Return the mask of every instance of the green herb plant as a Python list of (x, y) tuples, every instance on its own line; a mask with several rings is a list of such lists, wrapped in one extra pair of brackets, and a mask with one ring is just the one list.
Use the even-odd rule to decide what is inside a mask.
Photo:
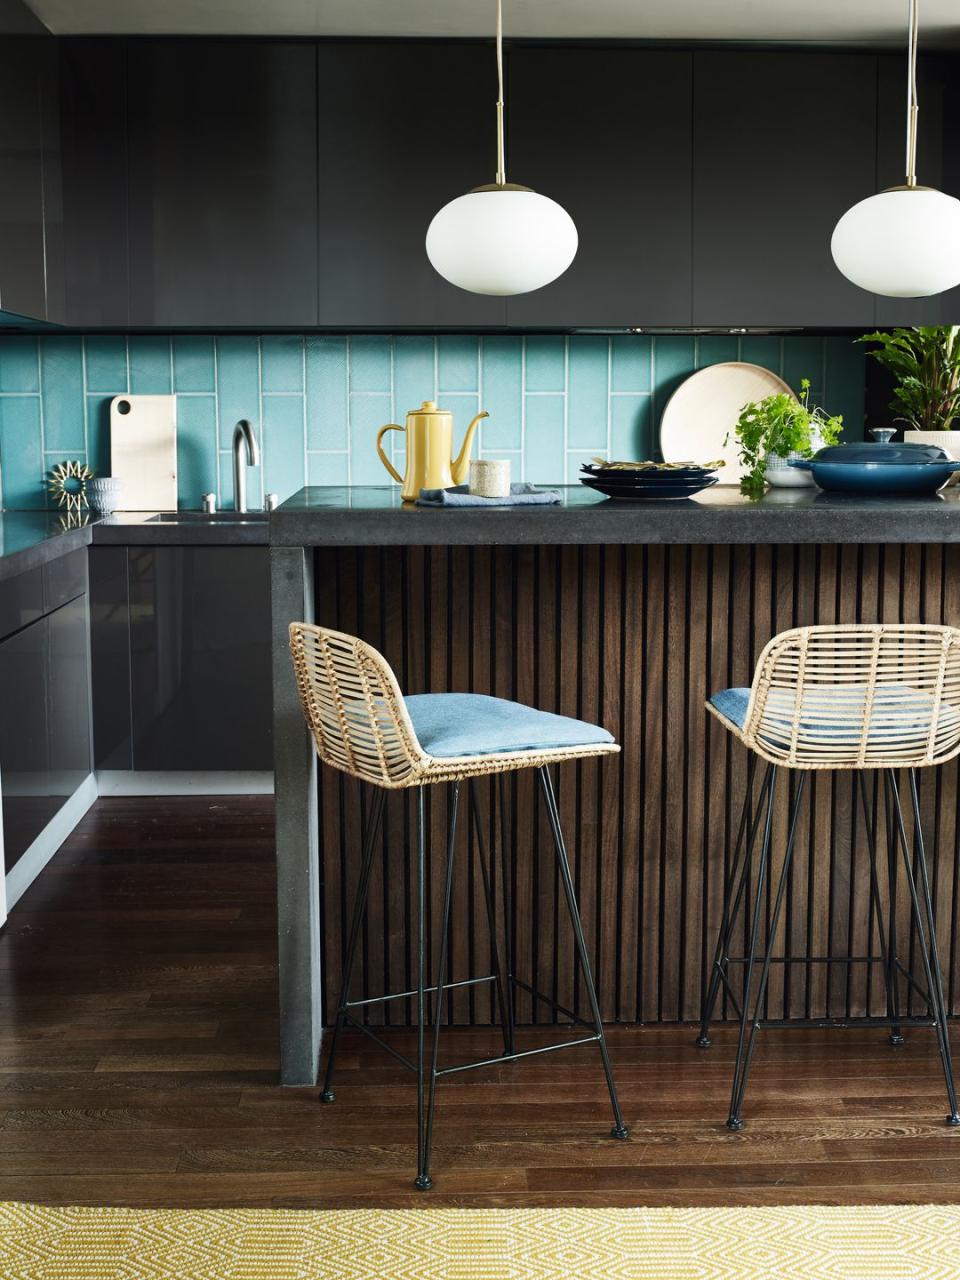
[(785, 459), (794, 453), (809, 458), (817, 448), (835, 443), (843, 429), (842, 415), (828, 416), (817, 406), (809, 406), (810, 379), (802, 379), (799, 400), (784, 391), (744, 406), (734, 430), (739, 446), (739, 456), (747, 471), (740, 484), (742, 492), (755, 498), (764, 493), (766, 461), (771, 454)]
[(891, 332), (877, 332), (863, 336), (857, 341), (881, 344), (868, 353), (894, 373), (898, 380), (894, 398), (890, 406), (898, 415), (896, 420), (918, 430), (931, 431), (951, 430), (960, 426), (960, 325), (895, 329)]

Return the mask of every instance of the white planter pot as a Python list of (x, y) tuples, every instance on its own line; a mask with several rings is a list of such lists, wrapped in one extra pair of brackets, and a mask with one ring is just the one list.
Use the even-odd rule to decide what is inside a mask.
[[(941, 448), (954, 460), (960, 460), (960, 431), (936, 431), (904, 430), (904, 442), (937, 446)], [(949, 480), (946, 487), (956, 485), (960, 480), (960, 472), (953, 474)]]
[(765, 471), (765, 478), (768, 484), (775, 488), (808, 488), (814, 486), (813, 478), (810, 472), (793, 468), (788, 465), (791, 458), (801, 458), (801, 454), (797, 452), (792, 452), (787, 459), (774, 455), (769, 455), (766, 460)]

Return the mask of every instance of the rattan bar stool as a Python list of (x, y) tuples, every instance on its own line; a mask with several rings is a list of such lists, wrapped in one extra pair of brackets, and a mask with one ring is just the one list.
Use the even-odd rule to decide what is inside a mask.
[[(373, 786), (373, 796), (363, 834), (360, 870), (321, 1101), (334, 1102), (332, 1085), (338, 1042), (345, 1024), (366, 1033), (417, 1076), (418, 1146), (416, 1188), (429, 1189), (436, 1088), (440, 1076), (588, 1043), (597, 1043), (613, 1110), (613, 1138), (628, 1137), (619, 1104), (549, 767), (569, 760), (616, 754), (620, 748), (605, 729), (496, 698), (458, 693), (416, 695), (405, 698), (388, 663), (378, 651), (354, 636), (302, 622), (289, 627), (290, 647), (303, 710), (322, 762)], [(536, 767), (590, 1010), (588, 1021), (557, 1004), (500, 966), (494, 902), (474, 779), (526, 768)], [(363, 920), (375, 843), (388, 790), (417, 789), (417, 984), (414, 990), (357, 1002), (349, 999), (350, 982)], [(494, 962), (494, 974), (454, 983), (447, 981), (447, 941), (454, 877), (454, 853), (461, 784), (468, 779)], [(446, 990), (486, 982), (495, 983), (504, 1043), (504, 1053), (493, 1058), (441, 1067), (438, 1063), (442, 995)], [(438, 970), (435, 983), (426, 985), (426, 789), (439, 783), (449, 787), (446, 865)], [(550, 1045), (517, 1052), (514, 1041), (514, 990), (517, 986), (558, 1011), (584, 1033)], [(361, 1006), (414, 996), (417, 1010), (417, 1055), (413, 1062), (375, 1033), (355, 1013)], [(428, 1056), (425, 1039), (428, 1022), (432, 1025), (432, 1044)]]
[[(960, 1125), (928, 868), (922, 834), (916, 769), (941, 764), (960, 753), (960, 630), (939, 625), (841, 625), (798, 628), (778, 634), (762, 651), (750, 689), (727, 689), (710, 697), (706, 708), (750, 750), (746, 790), (736, 843), (725, 887), (723, 916), (702, 1009), (699, 1046), (710, 1047), (710, 1024), (721, 985), (739, 1018), (739, 1037), (727, 1126), (734, 1131), (743, 1128), (742, 1108), (758, 1033), (767, 1026), (873, 1025), (891, 1027), (891, 1043), (900, 1045), (905, 1024), (935, 1027), (948, 1098), (947, 1124)], [(812, 770), (856, 770), (870, 863), (870, 899), (878, 929), (881, 955), (849, 958), (773, 956), (773, 950), (788, 883), (806, 777)], [(852, 963), (858, 960), (883, 966), (887, 1017), (769, 1020), (762, 1017), (772, 963)], [(765, 898), (773, 883), (773, 811), (778, 774), (784, 769), (800, 771), (788, 820), (786, 845), (762, 949), (760, 937)], [(871, 815), (865, 777), (866, 770), (882, 770), (889, 817), (887, 860), (888, 891), (886, 927), (879, 888), (877, 834)], [(923, 982), (901, 962), (896, 926), (898, 848), (908, 890), (912, 925), (921, 961)], [(904, 979), (927, 1007), (925, 1017), (901, 1016), (898, 987)], [(898, 778), (901, 769), (907, 773), (914, 828), (912, 848), (907, 839)], [(729, 953), (741, 908), (746, 910), (747, 956), (733, 957)], [(758, 759), (767, 762), (757, 804), (753, 805), (753, 781)], [(743, 982), (738, 996), (730, 979), (730, 965), (743, 965)], [(763, 833), (758, 864), (753, 871), (753, 851), (761, 825)], [(744, 907), (751, 875), (754, 890), (752, 907)]]

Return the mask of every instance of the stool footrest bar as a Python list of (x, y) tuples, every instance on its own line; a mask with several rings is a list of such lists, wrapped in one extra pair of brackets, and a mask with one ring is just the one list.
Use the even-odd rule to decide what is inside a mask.
[[(347, 1009), (355, 1008), (407, 998), (416, 998), (418, 994), (418, 989), (391, 994), (387, 994), (356, 1001), (347, 1001), (343, 1007)], [(442, 987), (443, 991), (495, 981), (497, 975), (486, 975), (456, 982), (444, 983)], [(424, 988), (424, 994), (431, 994), (437, 991), (436, 985)]]
[(595, 1034), (536, 1048), (463, 1064), (459, 1064), (437, 1070), (436, 1075), (441, 1076), (498, 1064), (513, 1062), (517, 1060), (579, 1045), (598, 1042), (601, 1037), (596, 1034)]

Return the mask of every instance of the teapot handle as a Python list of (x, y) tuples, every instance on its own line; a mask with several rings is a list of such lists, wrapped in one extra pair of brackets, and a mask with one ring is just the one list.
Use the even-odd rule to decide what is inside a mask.
[(380, 429), (377, 434), (376, 443), (377, 452), (383, 464), (398, 484), (403, 484), (403, 478), (397, 471), (384, 452), (381, 443), (382, 438), (386, 432), (393, 430), (403, 431), (406, 429), (398, 424), (387, 424)]

